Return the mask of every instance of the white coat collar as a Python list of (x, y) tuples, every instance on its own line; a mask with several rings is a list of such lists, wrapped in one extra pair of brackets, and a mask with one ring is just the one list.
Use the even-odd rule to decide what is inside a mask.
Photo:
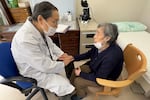
[(35, 33), (37, 37), (41, 38), (41, 34), (40, 33), (35, 26), (31, 23), (30, 18), (32, 17), (28, 17), (24, 25), (24, 26), (28, 28), (30, 32), (31, 31), (34, 35)]

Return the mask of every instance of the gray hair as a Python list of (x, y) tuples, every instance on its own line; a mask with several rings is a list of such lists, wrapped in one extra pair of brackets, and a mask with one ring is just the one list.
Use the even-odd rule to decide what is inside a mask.
[(107, 36), (111, 37), (109, 38), (111, 39), (107, 42), (110, 44), (115, 43), (117, 39), (118, 35), (118, 29), (116, 25), (115, 24), (107, 23), (102, 23), (104, 24), (99, 24), (97, 28), (103, 27), (104, 31), (104, 35)]
[(32, 15), (32, 19), (36, 21), (37, 21), (37, 17), (40, 15), (45, 19), (46, 19), (52, 16), (52, 11), (57, 10), (58, 12), (58, 10), (52, 3), (45, 1), (43, 2), (37, 3), (34, 8)]

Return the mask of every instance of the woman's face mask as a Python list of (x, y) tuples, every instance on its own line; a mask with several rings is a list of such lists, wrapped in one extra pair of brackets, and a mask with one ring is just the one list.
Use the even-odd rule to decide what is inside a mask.
[(53, 36), (56, 32), (56, 28), (52, 28), (54, 27), (49, 26), (49, 24), (45, 21), (48, 27), (48, 31), (47, 31), (43, 29), (44, 33), (49, 36)]
[(94, 43), (94, 46), (98, 49), (100, 49), (102, 47), (102, 43), (101, 42), (98, 42)]

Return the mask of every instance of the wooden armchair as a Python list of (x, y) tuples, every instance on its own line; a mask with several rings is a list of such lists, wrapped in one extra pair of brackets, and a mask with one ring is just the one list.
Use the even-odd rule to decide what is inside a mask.
[(115, 81), (109, 80), (98, 78), (96, 78), (97, 83), (102, 86), (104, 86), (104, 87), (103, 91), (99, 92), (96, 92), (96, 100), (98, 97), (98, 95), (109, 95), (118, 96), (119, 92), (120, 94), (121, 88), (122, 88), (129, 85), (135, 81), (133, 80), (135, 80), (146, 72), (146, 65), (147, 63), (145, 55), (137, 48), (132, 45), (133, 44), (128, 44), (123, 53), (124, 53), (124, 66), (127, 72), (127, 77), (124, 79), (119, 80)]

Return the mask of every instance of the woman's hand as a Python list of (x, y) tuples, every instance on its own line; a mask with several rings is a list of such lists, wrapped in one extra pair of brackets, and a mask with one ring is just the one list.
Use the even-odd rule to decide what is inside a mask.
[(81, 69), (82, 68), (78, 67), (76, 68), (75, 69), (75, 74), (76, 76), (80, 76)]

